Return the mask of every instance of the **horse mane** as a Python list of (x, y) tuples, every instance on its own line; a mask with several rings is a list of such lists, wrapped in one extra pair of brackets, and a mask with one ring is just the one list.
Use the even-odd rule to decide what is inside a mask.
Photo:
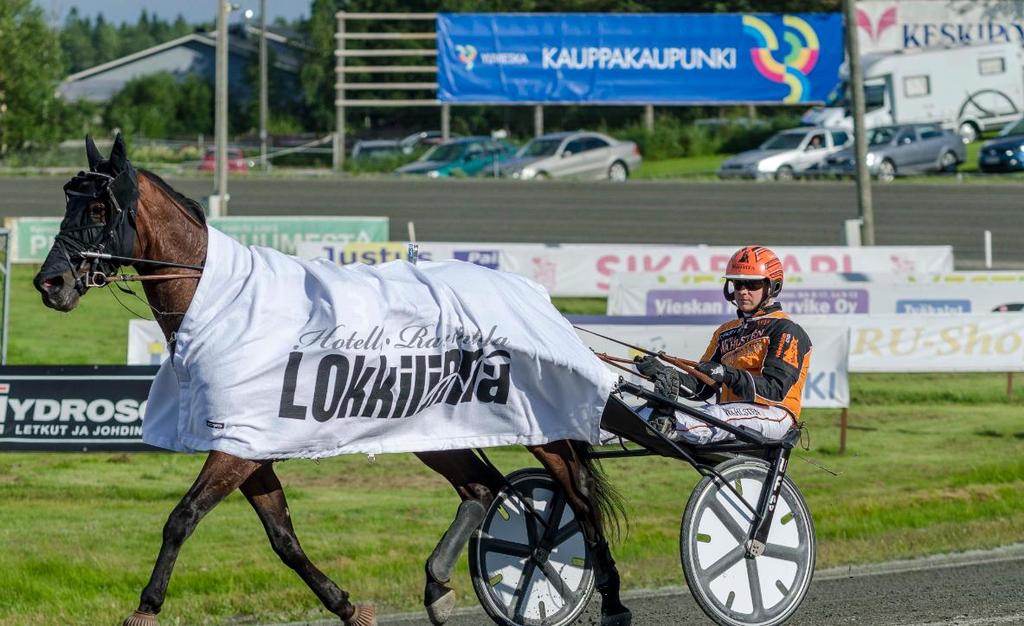
[(200, 204), (196, 201), (175, 190), (158, 175), (146, 169), (139, 168), (137, 171), (144, 175), (171, 198), (181, 206), (189, 210), (202, 224), (206, 223), (205, 213)]

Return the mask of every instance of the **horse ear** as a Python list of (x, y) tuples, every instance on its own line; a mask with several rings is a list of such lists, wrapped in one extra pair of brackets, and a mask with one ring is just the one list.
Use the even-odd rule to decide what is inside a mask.
[(97, 148), (91, 136), (87, 135), (85, 140), (86, 144), (86, 152), (90, 171), (91, 170), (95, 170), (96, 167), (103, 159), (102, 155)]
[(110, 155), (109, 160), (113, 174), (119, 173), (124, 170), (127, 160), (127, 150), (121, 133), (117, 133)]

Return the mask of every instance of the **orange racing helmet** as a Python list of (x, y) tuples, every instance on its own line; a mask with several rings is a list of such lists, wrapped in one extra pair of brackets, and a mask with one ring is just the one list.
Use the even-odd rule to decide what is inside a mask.
[(724, 277), (727, 281), (723, 287), (726, 300), (734, 301), (733, 293), (729, 288), (731, 280), (762, 280), (767, 282), (769, 287), (767, 297), (776, 297), (781, 291), (784, 280), (784, 275), (782, 263), (775, 253), (766, 247), (754, 245), (743, 247), (733, 254), (728, 263)]

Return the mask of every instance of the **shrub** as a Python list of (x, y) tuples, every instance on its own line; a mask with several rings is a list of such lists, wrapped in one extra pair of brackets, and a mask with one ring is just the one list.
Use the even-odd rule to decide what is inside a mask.
[(649, 133), (639, 122), (615, 130), (605, 131), (612, 136), (637, 143), (645, 159), (658, 160), (683, 157), (704, 156), (725, 153), (734, 153), (757, 147), (778, 130), (799, 125), (799, 118), (791, 113), (760, 120), (734, 119), (713, 119), (696, 122), (684, 121), (673, 115), (663, 115), (656, 119), (654, 131)]

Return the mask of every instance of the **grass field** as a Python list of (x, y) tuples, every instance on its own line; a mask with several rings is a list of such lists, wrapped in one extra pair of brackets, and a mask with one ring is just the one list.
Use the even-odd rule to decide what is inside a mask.
[[(1006, 402), (1003, 378), (993, 375), (958, 376), (955, 386), (941, 376), (861, 376), (852, 379), (853, 406), (847, 455), (837, 456), (837, 411), (807, 411), (811, 450), (798, 452), (789, 472), (809, 501), (817, 529), (820, 568), (1024, 541), (1024, 402)], [(163, 520), (201, 467), (202, 456), (165, 454), (18, 454), (0, 456), (0, 625), (115, 623), (133, 609), (158, 551)], [(281, 463), (278, 468), (290, 499), (293, 519), (308, 555), (358, 600), (373, 600), (386, 612), (418, 609), (423, 562), (453, 514), (458, 501), (445, 482), (409, 455), (383, 455), (371, 464), (362, 456)], [(258, 520), (237, 493), (206, 517), (180, 554), (161, 624), (240, 623), (327, 617), (312, 594), (272, 553)], [(625, 497), (631, 528), (614, 550), (627, 588), (682, 584), (677, 548), (679, 518), (698, 475), (680, 462), (646, 458), (604, 462), (613, 482)], [(491, 455), (505, 471), (536, 463), (525, 452), (501, 449)], [(464, 560), (455, 578), (464, 605), (474, 602)], [(811, 459), (841, 473), (836, 478), (800, 460)]]
[(684, 157), (651, 161), (644, 161), (635, 175), (636, 179), (662, 179), (702, 177), (714, 178), (721, 163), (728, 156), (724, 155), (707, 155), (709, 156)]
[[(814, 516), (819, 544), (819, 568), (1024, 541), (1024, 397), (1007, 400), (1002, 374), (950, 375), (852, 375), (852, 404), (847, 455), (838, 455), (837, 410), (807, 410), (811, 449), (797, 453), (789, 473), (805, 494)], [(117, 623), (133, 610), (156, 557), (165, 518), (197, 473), (204, 459), (197, 454), (58, 454), (0, 453), (0, 626)], [(361, 455), (278, 464), (299, 536), (312, 559), (359, 601), (374, 601), (385, 612), (419, 609), (423, 562), (453, 516), (458, 500), (446, 482), (409, 455), (382, 455), (371, 464)], [(329, 617), (309, 590), (273, 554), (258, 520), (238, 493), (206, 517), (181, 552), (161, 619), (162, 624), (233, 624)], [(627, 588), (682, 585), (677, 546), (680, 516), (698, 474), (676, 461), (646, 458), (604, 462), (613, 483), (624, 496), (630, 523), (628, 534), (614, 548)], [(12, 296), (11, 363), (123, 363), (128, 314), (106, 293), (90, 293), (71, 316), (45, 310), (28, 283), (34, 268), (17, 268)], [(491, 456), (506, 471), (537, 463), (521, 449), (498, 449)], [(559, 300), (563, 309), (585, 313), (601, 312), (603, 300)], [(464, 558), (455, 578), (463, 606), (474, 603)], [(822, 463), (841, 475), (829, 475), (801, 459)]]

